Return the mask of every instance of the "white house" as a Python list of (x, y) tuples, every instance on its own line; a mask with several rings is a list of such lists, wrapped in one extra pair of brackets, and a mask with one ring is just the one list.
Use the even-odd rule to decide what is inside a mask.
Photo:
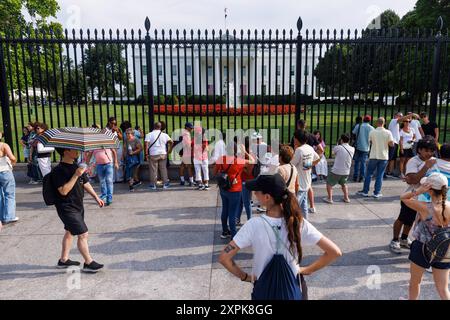
[[(276, 45), (263, 50), (259, 48), (256, 53), (252, 46), (250, 53), (244, 44), (242, 55), (240, 45), (236, 45), (236, 57), (231, 43), (228, 50), (229, 54), (228, 59), (226, 46), (222, 44), (222, 56), (220, 61), (220, 48), (216, 45), (214, 51), (214, 59), (212, 47), (208, 45), (208, 53), (203, 45), (201, 51), (195, 45), (193, 57), (191, 47), (186, 47), (186, 56), (184, 47), (172, 47), (172, 59), (170, 59), (170, 49), (166, 48), (163, 56), (163, 49), (159, 47), (158, 52), (153, 48), (152, 53), (153, 89), (154, 95), (171, 95), (173, 89), (174, 95), (220, 95), (222, 85), (222, 94), (230, 93), (230, 105), (234, 105), (234, 92), (236, 96), (236, 106), (240, 106), (242, 92), (244, 97), (250, 95), (260, 95), (263, 91), (265, 95), (287, 95), (295, 92), (296, 51), (293, 47), (291, 56), (288, 44), (284, 49), (285, 54), (283, 60), (283, 48), (278, 46), (278, 59), (276, 55)], [(317, 65), (319, 57), (317, 49), (313, 62), (312, 46), (302, 50), (302, 72), (301, 93), (316, 96), (316, 90), (312, 88), (312, 83), (315, 79), (312, 74), (313, 68)], [(136, 75), (136, 87), (137, 95), (147, 95), (147, 69), (145, 52), (142, 52), (142, 72), (143, 82), (141, 83), (141, 69), (137, 66)], [(140, 65), (139, 51), (135, 51), (136, 66)], [(269, 50), (271, 55), (269, 67)], [(255, 71), (256, 73), (256, 89), (255, 86)], [(201, 93), (200, 90), (200, 75), (201, 77)], [(180, 55), (178, 60), (178, 50)], [(222, 69), (222, 79), (220, 71)], [(164, 84), (164, 74), (166, 79)]]

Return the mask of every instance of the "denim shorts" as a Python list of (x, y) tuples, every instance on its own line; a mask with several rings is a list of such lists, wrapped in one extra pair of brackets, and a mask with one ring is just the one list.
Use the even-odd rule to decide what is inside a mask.
[(412, 262), (421, 267), (426, 269), (430, 267), (430, 266), (437, 269), (441, 269), (446, 270), (450, 269), (450, 263), (435, 262), (429, 263), (429, 259), (425, 256), (423, 247), (424, 245), (425, 244), (417, 240), (416, 240), (412, 242), (410, 250), (409, 259)]

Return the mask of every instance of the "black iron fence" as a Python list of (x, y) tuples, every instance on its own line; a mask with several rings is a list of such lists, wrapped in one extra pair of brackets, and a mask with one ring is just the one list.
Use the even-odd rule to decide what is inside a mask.
[(297, 30), (241, 31), (152, 31), (148, 17), (145, 22), (145, 31), (82, 31), (28, 30), (19, 34), (5, 34), (0, 39), (0, 89), (4, 138), (23, 161), (20, 143), (23, 128), (29, 121), (43, 121), (50, 127), (105, 125), (109, 117), (114, 116), (119, 123), (126, 120), (148, 132), (155, 120), (165, 122), (169, 133), (184, 126), (186, 121), (201, 121), (205, 128), (229, 129), (279, 129), (281, 142), (288, 142), (295, 128), (295, 122), (300, 118), (306, 119), (310, 130), (318, 129), (328, 144), (333, 144), (341, 133), (350, 131), (358, 115), (370, 114), (374, 118), (382, 116), (389, 120), (398, 111), (428, 112), (441, 128), (441, 142), (447, 139), (450, 80), (450, 59), (448, 30), (443, 32), (443, 20), (438, 18), (437, 30), (376, 29), (359, 31), (302, 30), (302, 20), (298, 19)]

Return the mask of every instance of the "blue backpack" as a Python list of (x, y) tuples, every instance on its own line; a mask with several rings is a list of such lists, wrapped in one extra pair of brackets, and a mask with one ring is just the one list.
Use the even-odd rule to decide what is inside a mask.
[(298, 276), (294, 275), (291, 268), (287, 262), (283, 254), (280, 253), (280, 248), (282, 241), (277, 227), (273, 226), (262, 216), (260, 217), (268, 224), (275, 234), (277, 241), (277, 250), (270, 261), (264, 269), (262, 273), (255, 283), (252, 294), (252, 300), (307, 300), (307, 290), (305, 282), (302, 275)]

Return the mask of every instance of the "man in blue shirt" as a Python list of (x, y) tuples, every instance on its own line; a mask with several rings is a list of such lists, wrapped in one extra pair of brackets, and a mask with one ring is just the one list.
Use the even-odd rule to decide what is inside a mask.
[(369, 124), (371, 121), (371, 115), (365, 115), (362, 124), (357, 124), (354, 128), (352, 132), (356, 137), (356, 142), (354, 146), (355, 148), (355, 153), (354, 157), (355, 163), (353, 177), (353, 182), (362, 182), (365, 176), (366, 164), (368, 158), (370, 147), (369, 140), (369, 136), (370, 132), (375, 129)]

